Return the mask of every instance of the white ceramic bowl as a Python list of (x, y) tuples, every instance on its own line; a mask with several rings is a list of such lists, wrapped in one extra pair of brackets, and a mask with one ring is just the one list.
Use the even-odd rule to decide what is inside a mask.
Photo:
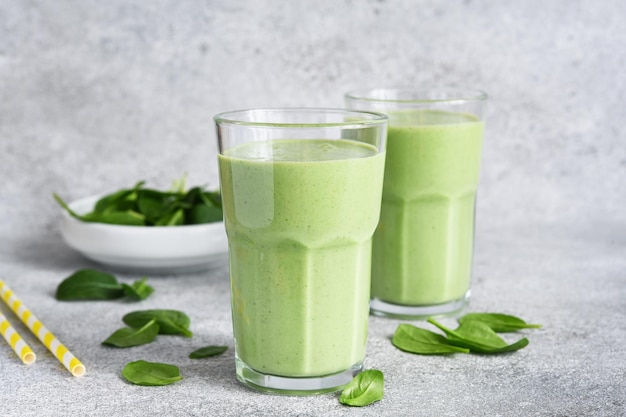
[[(217, 261), (226, 259), (228, 244), (223, 222), (195, 225), (173, 226), (152, 226), (148, 227), (115, 225), (84, 222), (72, 217), (63, 209), (61, 221), (61, 234), (68, 245), (86, 257), (94, 261), (120, 269), (142, 272), (174, 273), (206, 269)], [(69, 203), (70, 208), (80, 214), (90, 212), (100, 196), (94, 196)]]

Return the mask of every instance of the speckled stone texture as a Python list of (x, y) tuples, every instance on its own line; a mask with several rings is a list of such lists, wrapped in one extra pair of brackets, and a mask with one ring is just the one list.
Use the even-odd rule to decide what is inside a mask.
[[(22, 326), (15, 324), (39, 356), (34, 366), (24, 366), (0, 339), (0, 416), (141, 416), (146, 415), (251, 416), (626, 416), (626, 149), (622, 127), (626, 113), (626, 8), (621, 0), (542, 1), (460, 0), (300, 1), (138, 1), (0, 0), (0, 275), (89, 369), (86, 377), (73, 379)], [(59, 281), (80, 267), (95, 266), (65, 246), (58, 233), (59, 210), (50, 196), (55, 191), (70, 200), (127, 186), (143, 178), (154, 187), (168, 187), (173, 179), (187, 174), (189, 183), (217, 187), (215, 130), (211, 116), (220, 111), (256, 107), (305, 106), (342, 107), (344, 91), (360, 87), (391, 86), (433, 87), (450, 85), (484, 89), (490, 96), (478, 211), (478, 235), (471, 311), (502, 311), (544, 324), (544, 329), (524, 332), (531, 344), (521, 352), (500, 356), (419, 357), (400, 352), (388, 341), (399, 321), (371, 317), (366, 365), (386, 373), (386, 399), (362, 410), (340, 406), (335, 394), (304, 398), (266, 396), (245, 388), (235, 381), (226, 263), (203, 273), (149, 277), (157, 292), (140, 308), (180, 308), (192, 316), (193, 339), (161, 337), (155, 344), (124, 350), (105, 348), (99, 342), (120, 326), (123, 314), (138, 307), (124, 302), (58, 303), (52, 296)], [(166, 388), (133, 387), (119, 377), (124, 363), (141, 358), (179, 364), (185, 380)], [(191, 349), (208, 344), (231, 345), (225, 355), (200, 362), (186, 358)], [(129, 281), (136, 276), (120, 273), (118, 278)], [(3, 304), (0, 311), (13, 318)]]

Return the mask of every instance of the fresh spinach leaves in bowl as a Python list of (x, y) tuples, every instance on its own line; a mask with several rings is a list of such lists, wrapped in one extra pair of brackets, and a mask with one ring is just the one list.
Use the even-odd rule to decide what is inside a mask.
[(92, 211), (85, 214), (80, 214), (71, 209), (67, 203), (56, 194), (52, 194), (56, 201), (72, 216), (82, 221), (89, 222), (133, 226), (172, 226), (204, 224), (222, 221), (222, 212), (221, 197), (219, 191), (208, 191), (198, 186), (185, 191), (183, 185), (172, 191), (162, 191), (144, 187), (145, 181), (141, 181), (131, 188), (119, 190), (99, 198)]

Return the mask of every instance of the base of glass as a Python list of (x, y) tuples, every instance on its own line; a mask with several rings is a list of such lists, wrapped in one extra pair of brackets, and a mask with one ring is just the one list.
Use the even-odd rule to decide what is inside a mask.
[(282, 395), (303, 396), (320, 394), (339, 391), (358, 374), (362, 371), (363, 367), (362, 362), (357, 363), (345, 371), (334, 374), (315, 377), (289, 377), (266, 374), (264, 374), (251, 368), (244, 362), (240, 359), (236, 357), (236, 374), (239, 381), (250, 387), (262, 392)]
[(371, 299), (370, 304), (370, 311), (372, 315), (395, 318), (420, 320), (418, 319), (425, 319), (429, 317), (438, 317), (451, 316), (459, 313), (468, 305), (471, 291), (469, 289), (462, 298), (445, 303), (433, 305), (419, 305), (415, 306), (390, 303), (376, 298)]

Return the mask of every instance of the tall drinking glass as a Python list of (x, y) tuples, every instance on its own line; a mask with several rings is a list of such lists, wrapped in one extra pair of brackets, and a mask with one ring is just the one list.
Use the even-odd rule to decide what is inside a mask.
[(259, 109), (228, 112), (216, 115), (219, 150), (219, 165), (225, 224), (228, 237), (233, 327), (235, 340), (237, 377), (240, 381), (261, 391), (300, 395), (337, 391), (362, 370), (368, 325), (372, 236), (379, 219), (384, 168), (386, 131), (388, 118), (383, 114), (335, 109)]
[(436, 315), (449, 315), (461, 311), (469, 302), (473, 255), (476, 193), (478, 184), (487, 94), (481, 91), (446, 90), (424, 91), (409, 89), (373, 89), (350, 92), (345, 97), (347, 108), (382, 112), (390, 116), (381, 218), (373, 239), (371, 310), (373, 314), (378, 315), (415, 319)]

